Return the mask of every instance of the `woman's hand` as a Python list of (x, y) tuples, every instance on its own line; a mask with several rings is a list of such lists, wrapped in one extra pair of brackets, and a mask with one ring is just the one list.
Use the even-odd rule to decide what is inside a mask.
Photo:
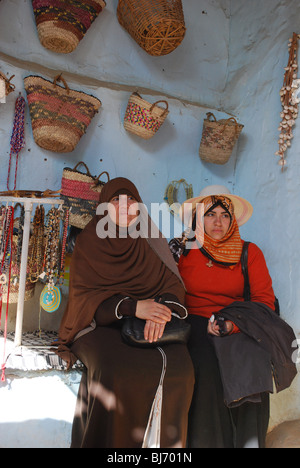
[(145, 320), (146, 322), (144, 330), (144, 335), (145, 339), (151, 343), (155, 342), (162, 337), (167, 322), (171, 321), (171, 310), (166, 306), (162, 304), (157, 302), (153, 299), (137, 301), (136, 313), (136, 317)]
[(166, 306), (157, 302), (153, 299), (148, 299), (146, 300), (142, 300), (137, 302), (136, 311), (136, 317), (147, 321), (149, 320), (158, 324), (165, 326), (166, 322), (171, 321), (171, 310)]
[(152, 320), (147, 320), (146, 323), (144, 330), (144, 334), (145, 340), (149, 341), (151, 343), (155, 342), (163, 336), (164, 331), (166, 323), (166, 321), (164, 324), (160, 324), (150, 321)]
[[(208, 328), (207, 330), (208, 334), (212, 334), (211, 335), (220, 337), (221, 336), (224, 336), (224, 333), (221, 335), (220, 330), (220, 328), (216, 320), (213, 321), (209, 320), (208, 324)], [(225, 321), (225, 335), (227, 335), (231, 333), (234, 327), (233, 323), (229, 321)]]

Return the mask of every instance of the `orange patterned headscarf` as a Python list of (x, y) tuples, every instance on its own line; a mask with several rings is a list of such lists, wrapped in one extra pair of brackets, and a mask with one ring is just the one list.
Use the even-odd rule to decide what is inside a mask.
[(230, 199), (223, 196), (210, 196), (203, 200), (204, 206), (204, 214), (206, 214), (217, 206), (220, 205), (228, 212), (231, 218), (231, 225), (226, 235), (220, 240), (216, 240), (204, 233), (204, 241), (201, 250), (207, 257), (216, 262), (230, 266), (236, 265), (240, 261), (242, 252), (243, 245), (236, 219), (234, 215), (234, 208)]

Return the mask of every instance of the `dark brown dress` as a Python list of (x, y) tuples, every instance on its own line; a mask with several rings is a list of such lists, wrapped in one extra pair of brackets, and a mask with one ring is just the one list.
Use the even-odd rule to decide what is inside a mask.
[[(73, 344), (72, 350), (86, 365), (88, 370), (84, 372), (78, 396), (72, 434), (72, 448), (141, 448), (152, 405), (161, 376), (162, 366), (162, 357), (158, 349), (139, 349), (129, 346), (122, 341), (119, 329), (111, 327), (97, 327), (96, 330), (82, 337)], [(191, 401), (194, 383), (193, 368), (186, 347), (182, 345), (170, 345), (163, 348), (167, 358), (167, 368), (163, 390), (161, 436), (161, 448), (176, 447), (180, 448), (185, 447), (187, 434), (188, 413)]]
[[(60, 329), (59, 354), (71, 365), (77, 357), (86, 365), (79, 392), (73, 427), (72, 447), (101, 448), (136, 448), (142, 445), (151, 409), (163, 368), (162, 355), (158, 349), (133, 348), (122, 341), (120, 331), (121, 321), (116, 317), (115, 309), (120, 297), (128, 297), (133, 300), (153, 299), (157, 296), (172, 296), (179, 304), (184, 304), (185, 290), (166, 240), (161, 234), (154, 239), (123, 237), (99, 239), (96, 232), (97, 224), (102, 218), (98, 216), (93, 219), (77, 239), (71, 263), (69, 301)], [(185, 345), (170, 345), (163, 348), (167, 362), (163, 390), (161, 436), (161, 447), (184, 447), (186, 442), (187, 420), (194, 384), (193, 364)], [(116, 193), (130, 193), (140, 203), (140, 195), (134, 185), (126, 179), (118, 178), (106, 184), (100, 195), (100, 203), (108, 203)], [(97, 313), (97, 328), (78, 338), (78, 334), (91, 324)], [(150, 218), (146, 221), (151, 224)]]

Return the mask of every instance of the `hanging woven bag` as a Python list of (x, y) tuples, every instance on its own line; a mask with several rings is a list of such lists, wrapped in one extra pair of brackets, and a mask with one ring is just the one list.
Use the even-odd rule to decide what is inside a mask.
[[(73, 169), (69, 168), (64, 168), (63, 173), (61, 187), (61, 199), (65, 201), (65, 206), (71, 208), (69, 224), (82, 230), (95, 215), (99, 200), (100, 193), (105, 183), (99, 180), (104, 173), (109, 180), (110, 178), (108, 172), (104, 171), (97, 177), (91, 175), (87, 165), (83, 162), (79, 162)], [(82, 172), (77, 169), (80, 165), (84, 166), (86, 172)]]
[[(129, 99), (124, 119), (124, 128), (131, 133), (135, 134), (144, 139), (148, 139), (152, 138), (164, 122), (169, 112), (168, 109), (168, 105), (167, 101), (158, 101), (152, 104), (145, 100), (137, 93), (133, 93)], [(163, 108), (157, 104), (162, 103), (167, 107)]]
[(153, 56), (161, 56), (169, 54), (177, 48), (181, 43), (185, 35), (186, 30), (183, 9), (181, 0), (119, 0), (117, 11), (118, 21), (122, 25), (138, 44), (141, 47), (149, 54)]
[(232, 117), (228, 119), (222, 119), (218, 121), (213, 113), (207, 113), (207, 118), (204, 120), (202, 137), (199, 152), (200, 157), (202, 161), (222, 165), (228, 162), (232, 153), (234, 147), (244, 126), (237, 123), (236, 119)]
[[(101, 105), (101, 101), (95, 97), (79, 91), (71, 90), (60, 74), (52, 82), (41, 77), (37, 76), (29, 76), (24, 79), (24, 83), (27, 96), (32, 126), (33, 134), (35, 141), (41, 148), (59, 153), (63, 153), (72, 152), (75, 148), (94, 116), (98, 111)], [(64, 88), (56, 83), (61, 80), (64, 84)]]
[(86, 0), (82, 1), (74, 0), (32, 0), (32, 4), (38, 33), (41, 44), (46, 48), (54, 52), (61, 53), (69, 53), (74, 51), (90, 27), (97, 17), (106, 6), (105, 0)]

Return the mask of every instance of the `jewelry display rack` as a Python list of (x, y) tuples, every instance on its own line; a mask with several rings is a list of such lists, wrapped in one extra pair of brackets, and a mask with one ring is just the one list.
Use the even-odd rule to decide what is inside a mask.
[(57, 205), (61, 207), (64, 203), (63, 200), (52, 198), (32, 198), (4, 196), (0, 196), (0, 205), (7, 204), (15, 204), (19, 203), (24, 205), (25, 216), (24, 219), (24, 225), (22, 249), (20, 269), (19, 290), (19, 294), (17, 308), (15, 332), (15, 338), (14, 343), (16, 348), (22, 345), (22, 336), (23, 324), (24, 306), (25, 292), (27, 271), (28, 255), (30, 235), (31, 220), (33, 208), (34, 205), (49, 205), (53, 206)]

